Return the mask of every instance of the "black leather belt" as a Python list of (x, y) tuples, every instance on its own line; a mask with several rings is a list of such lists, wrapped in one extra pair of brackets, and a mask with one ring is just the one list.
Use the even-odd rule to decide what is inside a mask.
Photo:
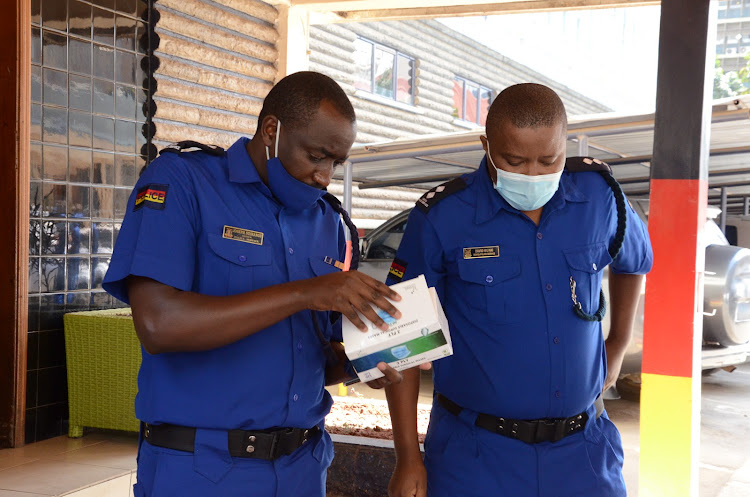
[[(567, 418), (549, 418), (533, 420), (520, 420), (500, 417), (479, 413), (475, 422), (476, 426), (501, 435), (519, 440), (530, 444), (544, 442), (556, 442), (568, 436), (583, 430), (588, 419), (587, 413), (583, 412), (577, 415)], [(453, 415), (458, 416), (463, 408), (438, 392), (437, 399), (440, 405)]]
[[(291, 428), (284, 428), (273, 430), (250, 431), (240, 430), (228, 430), (228, 450), (230, 455), (234, 457), (252, 458), (270, 460), (274, 460), (282, 456), (291, 454), (320, 431), (317, 426), (309, 429)], [(143, 427), (143, 438), (152, 445), (187, 452), (194, 452), (196, 428), (167, 424), (152, 425), (144, 422)]]

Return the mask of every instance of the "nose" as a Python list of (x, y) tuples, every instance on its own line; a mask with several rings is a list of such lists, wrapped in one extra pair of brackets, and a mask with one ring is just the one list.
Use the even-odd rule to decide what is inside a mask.
[(317, 169), (313, 177), (314, 181), (322, 187), (327, 188), (331, 181), (333, 175), (334, 169), (334, 165), (333, 161), (329, 161), (327, 165)]

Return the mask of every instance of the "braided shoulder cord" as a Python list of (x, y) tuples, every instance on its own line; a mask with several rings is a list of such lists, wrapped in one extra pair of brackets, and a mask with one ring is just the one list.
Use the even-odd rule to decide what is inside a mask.
[(349, 215), (343, 207), (338, 199), (330, 193), (326, 193), (323, 197), (341, 217), (349, 230), (352, 244), (352, 252), (350, 268), (352, 270), (357, 270), (360, 259), (359, 238), (357, 227), (353, 223)]
[[(350, 233), (352, 252), (350, 266), (350, 270), (357, 270), (360, 259), (359, 240), (358, 230), (351, 220), (349, 215), (335, 196), (329, 193), (325, 193), (323, 198), (342, 218)], [(326, 366), (330, 368), (339, 364), (339, 359), (332, 347), (329, 340), (325, 336), (319, 323), (315, 311), (310, 310), (311, 316), (315, 331), (326, 358)], [(332, 312), (330, 318), (332, 323), (339, 319), (340, 312)], [(351, 364), (347, 359), (345, 362), (345, 368), (351, 369)], [(356, 373), (352, 370), (350, 374), (356, 377)]]
[[(608, 249), (609, 254), (613, 262), (619, 254), (623, 244), (627, 225), (627, 215), (625, 203), (625, 197), (620, 185), (609, 171), (600, 170), (599, 172), (614, 194), (617, 213), (617, 226), (615, 235)], [(607, 305), (606, 298), (602, 289), (600, 289), (600, 302), (598, 310), (593, 314), (589, 314), (583, 311), (580, 302), (574, 302), (573, 309), (576, 315), (582, 319), (592, 322), (595, 321), (599, 322), (603, 319), (607, 309)]]

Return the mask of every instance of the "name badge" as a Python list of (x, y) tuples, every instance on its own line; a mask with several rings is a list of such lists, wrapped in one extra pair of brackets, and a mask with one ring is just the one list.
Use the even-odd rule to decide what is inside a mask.
[(488, 246), (484, 247), (471, 247), (463, 249), (463, 259), (486, 258), (499, 257), (499, 246)]
[(249, 243), (262, 246), (264, 234), (261, 232), (235, 227), (225, 225), (223, 229), (223, 238)]

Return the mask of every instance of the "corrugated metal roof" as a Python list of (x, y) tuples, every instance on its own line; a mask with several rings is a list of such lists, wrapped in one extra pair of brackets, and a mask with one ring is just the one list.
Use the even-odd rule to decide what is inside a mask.
[[(484, 155), (479, 138), (483, 130), (463, 133), (432, 135), (411, 139), (402, 139), (356, 147), (352, 151), (354, 182), (360, 183), (360, 189), (398, 185), (426, 189), (459, 175), (476, 169)], [(648, 195), (651, 157), (653, 146), (654, 114), (640, 115), (625, 115), (605, 114), (578, 118), (569, 122), (568, 137), (568, 156), (579, 155), (579, 136), (586, 136), (589, 148), (587, 155), (602, 159), (612, 164), (614, 174), (629, 197)], [(721, 188), (727, 188), (729, 213), (741, 212), (745, 197), (750, 195), (750, 95), (714, 101), (710, 144), (711, 152), (709, 164), (709, 203), (718, 206)]]

